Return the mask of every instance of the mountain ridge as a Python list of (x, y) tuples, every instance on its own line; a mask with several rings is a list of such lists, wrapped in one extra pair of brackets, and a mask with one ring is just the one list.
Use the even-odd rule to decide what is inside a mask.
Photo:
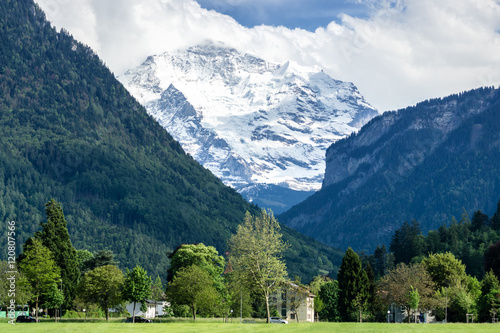
[(280, 221), (323, 242), (343, 248), (351, 246), (357, 250), (370, 251), (382, 243), (388, 244), (392, 234), (403, 222), (415, 219), (420, 222), (424, 233), (449, 222), (453, 216), (459, 217), (465, 208), (470, 214), (477, 209), (493, 214), (500, 192), (500, 179), (496, 172), (500, 171), (495, 163), (500, 142), (498, 118), (500, 107), (500, 91), (493, 88), (481, 88), (443, 98), (425, 101), (411, 107), (393, 112), (387, 112), (371, 120), (358, 132), (333, 144), (327, 151), (327, 167), (322, 189), (307, 200), (279, 216)]

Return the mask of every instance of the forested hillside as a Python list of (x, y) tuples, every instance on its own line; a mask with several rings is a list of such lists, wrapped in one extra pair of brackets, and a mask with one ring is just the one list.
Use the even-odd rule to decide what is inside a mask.
[[(224, 251), (229, 237), (243, 220), (245, 210), (255, 214), (258, 210), (187, 155), (164, 129), (128, 93), (90, 48), (77, 42), (65, 31), (57, 33), (46, 20), (44, 14), (32, 0), (1, 0), (0, 8), (0, 221), (16, 221), (18, 254), (24, 241), (34, 233), (44, 219), (44, 204), (52, 198), (62, 203), (73, 245), (78, 249), (97, 250), (107, 248), (115, 252), (122, 268), (141, 264), (152, 276), (165, 275), (168, 263), (167, 254), (181, 243), (202, 242)], [(285, 237), (293, 245), (285, 256), (290, 272), (308, 278), (324, 270), (331, 271), (342, 256), (337, 250), (315, 243), (310, 239), (285, 228)], [(3, 235), (7, 224), (1, 223), (0, 230)]]
[[(392, 235), (389, 249), (393, 254), (393, 264), (403, 263), (420, 262), (422, 258), (431, 253), (442, 253), (451, 252), (466, 265), (467, 273), (480, 279), (492, 266), (488, 261), (488, 248), (500, 240), (500, 200), (495, 213), (491, 218), (479, 210), (474, 213), (471, 219), (465, 211), (458, 222), (454, 217), (449, 223), (441, 225), (437, 230), (432, 230), (424, 237), (417, 221), (406, 222)], [(387, 253), (387, 249), (383, 250), (383, 247), (378, 247), (375, 251), (377, 259), (372, 261), (374, 271), (381, 276), (386, 269), (384, 265), (386, 261), (384, 257)]]
[(323, 189), (279, 217), (280, 221), (327, 244), (346, 248), (351, 245), (355, 250), (373, 251), (377, 245), (388, 244), (391, 236), (405, 221), (417, 220), (424, 234), (450, 221), (454, 215), (458, 220), (465, 209), (470, 216), (477, 209), (489, 215), (494, 213), (500, 193), (500, 90), (493, 88), (482, 88), (439, 99), (430, 100), (395, 112), (387, 112), (373, 119), (357, 133), (332, 145), (327, 152), (327, 164)]

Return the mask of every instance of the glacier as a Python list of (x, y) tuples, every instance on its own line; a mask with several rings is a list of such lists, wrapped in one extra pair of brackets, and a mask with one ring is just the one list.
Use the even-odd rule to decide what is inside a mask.
[(358, 130), (378, 113), (363, 97), (354, 84), (333, 79), (319, 68), (301, 66), (293, 62), (276, 64), (218, 43), (208, 42), (204, 44), (148, 57), (142, 64), (127, 71), (118, 78), (131, 93), (164, 128), (180, 143), (184, 150), (228, 185), (243, 193), (252, 193), (257, 196), (256, 191), (247, 189), (276, 187), (309, 193), (320, 189), (325, 171), (325, 152), (332, 143)]

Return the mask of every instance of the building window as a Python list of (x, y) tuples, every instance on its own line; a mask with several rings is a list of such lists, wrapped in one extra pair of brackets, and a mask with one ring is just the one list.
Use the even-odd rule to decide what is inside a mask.
[(282, 294), (281, 297), (282, 295), (282, 300), (286, 300), (287, 294), (286, 295), (286, 290), (283, 290)]
[(286, 317), (287, 316), (287, 312), (286, 303), (283, 303), (282, 306), (281, 313), (282, 317)]
[(290, 317), (292, 320), (295, 320), (295, 313), (292, 313)]

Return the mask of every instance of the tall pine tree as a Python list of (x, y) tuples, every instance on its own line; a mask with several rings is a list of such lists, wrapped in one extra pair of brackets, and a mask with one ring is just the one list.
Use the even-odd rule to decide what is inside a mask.
[(359, 318), (360, 322), (362, 312), (366, 306), (369, 294), (368, 291), (368, 278), (366, 272), (362, 267), (361, 261), (358, 255), (350, 248), (348, 248), (342, 260), (338, 275), (339, 293), (339, 311), (343, 321), (355, 321)]
[(44, 205), (47, 218), (47, 222), (41, 224), (42, 230), (37, 232), (35, 237), (41, 240), (43, 245), (49, 249), (53, 253), (56, 264), (60, 267), (61, 271), (62, 286), (64, 295), (63, 309), (70, 309), (74, 298), (78, 281), (79, 273), (78, 261), (76, 255), (76, 251), (71, 242), (67, 227), (67, 223), (64, 216), (63, 210), (59, 202), (52, 199)]
[(490, 224), (491, 228), (494, 230), (500, 230), (500, 199), (497, 203), (497, 209), (495, 213), (491, 219)]
[(410, 223), (405, 221), (403, 225), (396, 231), (391, 240), (390, 247), (389, 246), (390, 251), (394, 253), (394, 263), (396, 264), (402, 262), (406, 264), (410, 264), (412, 257), (423, 255), (424, 245), (424, 238), (421, 231), (419, 223), (415, 220)]

